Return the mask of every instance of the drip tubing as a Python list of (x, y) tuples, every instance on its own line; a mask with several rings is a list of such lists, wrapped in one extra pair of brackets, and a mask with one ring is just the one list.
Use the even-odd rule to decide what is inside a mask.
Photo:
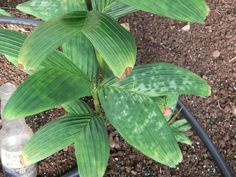
[(40, 23), (42, 22), (39, 20), (32, 19), (28, 19), (16, 17), (0, 16), (0, 24), (8, 24), (23, 25), (32, 26), (36, 26)]
[(224, 177), (233, 177), (233, 175), (231, 171), (227, 165), (226, 164), (224, 160), (216, 146), (213, 143), (206, 132), (199, 123), (196, 119), (183, 104), (179, 101), (178, 100), (177, 108), (182, 109), (181, 112), (184, 116), (187, 121), (191, 124), (193, 129), (200, 138), (202, 142), (203, 142), (205, 146), (211, 154), (215, 161), (221, 172)]

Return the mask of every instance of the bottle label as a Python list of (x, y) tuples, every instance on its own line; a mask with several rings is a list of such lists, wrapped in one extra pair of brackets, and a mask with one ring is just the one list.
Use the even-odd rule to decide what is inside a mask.
[(34, 165), (29, 166), (25, 167), (22, 165), (20, 159), (22, 151), (14, 152), (10, 152), (3, 149), (1, 151), (1, 159), (3, 167), (3, 172), (5, 177), (32, 177), (36, 176), (36, 166)]
[(15, 152), (10, 152), (3, 149), (1, 151), (1, 160), (3, 165), (8, 168), (23, 168), (23, 166), (20, 161), (20, 157), (22, 152), (21, 151)]

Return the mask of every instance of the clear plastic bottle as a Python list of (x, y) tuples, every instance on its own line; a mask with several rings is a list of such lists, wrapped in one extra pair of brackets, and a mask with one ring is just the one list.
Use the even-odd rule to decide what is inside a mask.
[[(0, 132), (0, 143), (1, 159), (4, 177), (36, 177), (37, 173), (37, 169), (36, 165), (32, 165), (30, 166), (24, 167), (21, 162), (21, 154), (24, 146), (26, 142), (30, 139), (33, 134), (33, 133), (29, 126), (25, 123), (25, 119), (24, 118), (13, 120), (9, 120), (3, 119), (5, 118), (1, 116), (2, 118), (2, 128)], [(13, 92), (14, 92), (16, 88), (13, 84), (7, 83), (0, 87), (1, 107), (1, 115), (4, 107)]]

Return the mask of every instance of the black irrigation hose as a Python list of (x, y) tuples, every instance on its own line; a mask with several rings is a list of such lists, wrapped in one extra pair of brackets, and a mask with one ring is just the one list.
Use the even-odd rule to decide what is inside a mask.
[[(226, 164), (218, 149), (217, 148), (210, 139), (208, 135), (195, 118), (181, 102), (179, 100), (177, 107), (181, 109), (182, 109), (181, 112), (192, 126), (194, 128), (193, 129), (200, 138), (213, 157), (221, 172), (224, 176), (225, 177), (234, 177), (231, 171), (227, 165)], [(38, 20), (30, 19), (26, 19), (14, 17), (10, 17), (0, 16), (0, 24), (12, 24), (23, 25), (36, 26), (41, 22)], [(78, 173), (77, 169), (75, 169), (71, 171), (63, 176), (64, 177), (79, 177), (79, 173)]]
[(182, 109), (181, 112), (189, 123), (191, 124), (193, 129), (200, 138), (208, 150), (211, 154), (219, 168), (224, 177), (233, 177), (233, 175), (230, 169), (226, 164), (224, 160), (216, 146), (213, 143), (206, 132), (201, 126), (194, 116), (190, 113), (186, 107), (179, 101), (177, 107), (180, 109)]
[(41, 21), (33, 19), (27, 19), (16, 17), (10, 17), (4, 16), (0, 16), (0, 24), (11, 24), (22, 25), (33, 26), (37, 26)]
[(61, 177), (79, 177), (80, 176), (77, 169), (74, 169), (64, 175)]

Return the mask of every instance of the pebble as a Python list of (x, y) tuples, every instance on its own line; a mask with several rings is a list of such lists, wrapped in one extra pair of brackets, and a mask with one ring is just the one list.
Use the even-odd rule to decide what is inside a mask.
[(219, 58), (221, 54), (220, 51), (217, 50), (212, 53), (212, 54), (214, 58)]
[(233, 113), (236, 117), (236, 106), (233, 106), (232, 110), (233, 108)]
[(190, 31), (190, 24), (185, 25), (183, 28), (182, 26), (182, 31), (186, 31), (184, 32)]

